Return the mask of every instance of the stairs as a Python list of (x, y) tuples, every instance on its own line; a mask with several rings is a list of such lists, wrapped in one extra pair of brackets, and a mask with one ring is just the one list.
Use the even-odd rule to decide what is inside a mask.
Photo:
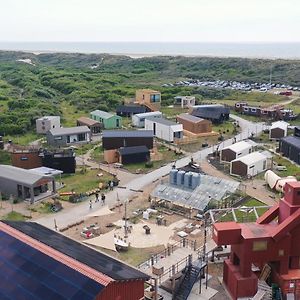
[(184, 269), (184, 274), (182, 279), (179, 283), (173, 294), (172, 300), (186, 300), (188, 297), (193, 287), (193, 286), (199, 277), (200, 276), (201, 268), (192, 264), (191, 264)]

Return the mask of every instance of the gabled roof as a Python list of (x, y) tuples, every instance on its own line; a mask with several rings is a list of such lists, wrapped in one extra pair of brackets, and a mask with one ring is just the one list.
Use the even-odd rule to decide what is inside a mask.
[(136, 114), (135, 116), (139, 118), (144, 118), (148, 117), (147, 118), (155, 116), (162, 116), (162, 113), (158, 111), (153, 111), (155, 112), (148, 112)]
[(288, 136), (283, 138), (282, 137), (281, 142), (287, 143), (297, 148), (298, 149), (300, 149), (300, 137), (290, 136)]
[(76, 126), (76, 127), (58, 128), (51, 129), (49, 132), (54, 136), (62, 135), (75, 134), (85, 133), (90, 132), (90, 129), (86, 126)]
[(87, 117), (81, 117), (76, 120), (78, 121), (87, 125), (87, 126), (100, 125), (100, 122), (97, 121)]
[(116, 112), (119, 113), (121, 112), (126, 113), (130, 113), (137, 114), (146, 112), (146, 110), (147, 110), (145, 106), (135, 105), (119, 105), (118, 107), (117, 105)]
[(71, 258), (106, 276), (116, 281), (131, 280), (147, 280), (149, 276), (134, 268), (103, 253), (92, 249), (61, 234), (36, 223), (30, 222), (2, 221), (6, 224), (30, 237)]
[(229, 108), (222, 105), (217, 104), (214, 104), (210, 105), (201, 105), (193, 106), (192, 109), (193, 107), (191, 114), (198, 117), (213, 119), (219, 119), (222, 114), (228, 114), (230, 113), (230, 109)]
[(205, 121), (205, 119), (191, 115), (187, 113), (183, 113), (177, 116), (178, 117), (182, 119), (186, 120), (193, 123), (199, 123), (203, 121), (204, 119)]
[(168, 126), (181, 125), (182, 127), (182, 125), (173, 121), (172, 121), (162, 118), (147, 117), (146, 120), (148, 120), (156, 123), (161, 124)]
[(252, 145), (249, 143), (245, 141), (241, 141), (236, 143), (235, 143), (222, 149), (223, 150), (229, 149), (236, 153), (243, 151), (247, 149), (251, 149), (253, 145)]
[(45, 179), (50, 179), (54, 178), (50, 176), (41, 175), (29, 170), (24, 169), (8, 165), (0, 165), (0, 181), (2, 179), (1, 178), (10, 179), (8, 180), (14, 181), (18, 183), (22, 183), (28, 185), (33, 185), (40, 180)]
[(140, 137), (142, 138), (146, 137), (153, 138), (153, 131), (151, 130), (104, 130), (103, 133), (102, 137), (105, 138), (117, 138)]
[(278, 122), (273, 122), (270, 128), (270, 130), (274, 129), (275, 128), (279, 128), (285, 131), (288, 129), (289, 123), (288, 123), (284, 121), (276, 121)]
[(113, 114), (103, 111), (99, 110), (95, 110), (93, 111), (89, 114), (95, 115), (103, 119), (108, 119), (114, 116)]
[(149, 153), (149, 149), (144, 145), (140, 146), (126, 147), (122, 147), (118, 150), (121, 155), (137, 154), (140, 153)]
[(236, 159), (232, 161), (232, 163), (237, 161), (241, 161), (242, 162), (246, 165), (251, 165), (263, 160), (266, 160), (267, 158), (263, 153), (256, 151), (258, 152), (253, 152), (249, 154)]

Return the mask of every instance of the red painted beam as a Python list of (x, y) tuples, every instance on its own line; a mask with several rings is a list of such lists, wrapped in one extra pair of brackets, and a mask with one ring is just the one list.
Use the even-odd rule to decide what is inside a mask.
[(272, 221), (277, 217), (278, 217), (279, 213), (279, 204), (276, 204), (268, 210), (261, 216), (258, 218), (256, 222), (259, 224), (268, 224)]
[(278, 225), (272, 234), (272, 238), (276, 240), (274, 241), (278, 241), (282, 238), (288, 233), (295, 228), (295, 227), (300, 225), (300, 209), (297, 210), (297, 211), (287, 218), (281, 223)]

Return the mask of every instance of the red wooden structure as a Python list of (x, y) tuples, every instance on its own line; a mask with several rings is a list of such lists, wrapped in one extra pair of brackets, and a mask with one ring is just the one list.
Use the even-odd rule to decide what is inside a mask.
[(291, 293), (295, 294), (296, 299), (300, 299), (300, 182), (290, 182), (285, 185), (285, 194), (278, 204), (275, 205), (261, 216), (255, 223), (239, 223), (234, 222), (214, 223), (213, 238), (218, 245), (231, 245), (231, 251), (230, 258), (224, 262), (223, 279), (225, 284), (229, 292), (234, 299), (241, 297), (253, 297), (257, 291), (258, 275), (252, 271), (252, 265), (259, 267), (261, 271), (266, 262), (272, 267), (272, 282), (278, 283), (284, 295)]

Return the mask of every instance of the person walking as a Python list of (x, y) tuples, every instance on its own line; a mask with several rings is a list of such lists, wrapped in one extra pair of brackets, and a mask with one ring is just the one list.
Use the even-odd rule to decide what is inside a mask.
[(92, 200), (90, 198), (89, 203), (89, 208), (92, 209)]
[(113, 181), (110, 181), (110, 185), (109, 183), (110, 187), (111, 192), (113, 189), (114, 184)]
[(101, 194), (102, 205), (105, 205), (105, 198), (106, 198), (104, 193)]
[(96, 198), (95, 202), (99, 202), (99, 194), (96, 192), (95, 194)]

